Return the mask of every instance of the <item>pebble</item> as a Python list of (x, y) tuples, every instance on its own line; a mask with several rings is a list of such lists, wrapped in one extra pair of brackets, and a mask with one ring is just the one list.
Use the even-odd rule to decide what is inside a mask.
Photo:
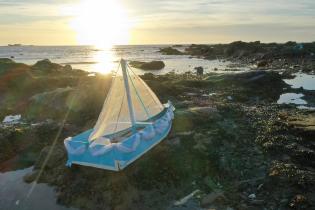
[(260, 184), (257, 188), (257, 190), (260, 190), (263, 186), (263, 184)]
[(250, 199), (255, 199), (256, 197), (257, 196), (253, 193), (254, 194), (251, 194), (247, 197)]

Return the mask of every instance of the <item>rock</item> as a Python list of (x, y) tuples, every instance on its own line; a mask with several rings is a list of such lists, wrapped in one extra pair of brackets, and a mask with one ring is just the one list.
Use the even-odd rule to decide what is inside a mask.
[(58, 88), (54, 90), (46, 92), (36, 94), (31, 97), (30, 98), (29, 100), (34, 107), (37, 106), (44, 107), (42, 106), (49, 107), (51, 111), (54, 110), (63, 110), (67, 108), (67, 104), (68, 96), (75, 90), (71, 87), (67, 87), (63, 88)]
[[(298, 209), (304, 209), (306, 207), (307, 203), (307, 198), (303, 195), (297, 194), (299, 195), (295, 195), (293, 199), (291, 201), (289, 205), (291, 208)], [(304, 208), (301, 207), (304, 206)]]
[(289, 70), (285, 70), (282, 74), (281, 77), (284, 79), (293, 79), (297, 76), (293, 74), (293, 71)]
[(33, 171), (27, 174), (23, 177), (23, 179), (26, 183), (30, 183), (34, 181), (38, 175), (38, 171), (36, 170), (37, 171)]
[(191, 131), (187, 131), (183, 132), (179, 132), (175, 134), (178, 136), (189, 136), (193, 134), (195, 132)]
[(251, 204), (260, 206), (264, 204), (264, 200), (261, 200), (254, 199), (250, 200), (250, 202)]
[(173, 138), (166, 142), (170, 145), (177, 146), (181, 145), (180, 144), (180, 138), (178, 137), (174, 137), (176, 138)]
[(285, 198), (283, 199), (281, 199), (280, 202), (281, 205), (285, 205), (288, 204), (289, 200)]
[(303, 67), (302, 72), (305, 73), (311, 73), (312, 71), (312, 69), (311, 68)]
[(72, 70), (72, 66), (68, 64), (64, 66), (64, 70), (67, 71), (71, 71)]
[(315, 114), (310, 114), (308, 115), (304, 115), (299, 119), (294, 119), (294, 118), (289, 120), (289, 125), (290, 125), (296, 129), (304, 132), (311, 133), (315, 134)]
[(270, 169), (269, 176), (276, 182), (289, 183), (293, 183), (302, 186), (311, 185), (315, 184), (315, 172), (305, 169), (301, 169), (296, 165), (295, 164), (283, 163), (279, 161), (273, 161), (273, 162)]
[(212, 107), (193, 107), (188, 109), (190, 110), (188, 111), (194, 112), (192, 113), (205, 114), (207, 115), (212, 114), (216, 114), (216, 115), (218, 114), (218, 110), (216, 108)]
[(42, 168), (44, 163), (45, 163), (45, 168), (50, 169), (60, 165), (65, 164), (66, 151), (65, 150), (63, 146), (64, 145), (58, 145), (54, 146), (48, 146), (44, 147), (40, 153), (39, 157), (37, 161), (34, 166), (35, 169), (39, 169)]
[(48, 59), (44, 59), (42, 60), (41, 60), (35, 63), (32, 67), (34, 70), (37, 70), (48, 73), (55, 72), (64, 68), (59, 64), (53, 63)]
[(202, 198), (201, 202), (201, 206), (204, 207), (206, 207), (210, 205), (214, 202), (218, 200), (219, 199), (225, 199), (224, 197), (224, 193), (221, 191), (217, 191), (213, 192), (209, 194)]
[(253, 193), (254, 194), (251, 194), (247, 197), (250, 199), (255, 199), (256, 197), (257, 196)]
[(259, 68), (262, 67), (266, 67), (268, 65), (268, 61), (264, 60), (261, 61), (260, 60), (257, 64), (258, 69)]
[(16, 63), (14, 61), (8, 58), (0, 58), (0, 64), (5, 64), (12, 63)]
[(201, 75), (199, 76), (203, 75), (204, 71), (203, 67), (201, 66), (193, 68), (196, 70), (197, 75)]
[(164, 55), (182, 55), (183, 53), (178, 50), (171, 47), (165, 47), (167, 48), (162, 48), (158, 51), (160, 52)]
[(144, 70), (160, 70), (164, 68), (165, 66), (164, 62), (162, 61), (156, 61), (146, 62), (134, 61), (130, 61), (130, 63), (129, 63), (132, 67), (137, 68)]
[(175, 207), (176, 206), (180, 206), (183, 205), (196, 194), (199, 192), (200, 192), (200, 190), (196, 190), (194, 191), (188, 195), (179, 200), (174, 202)]
[(264, 184), (260, 184), (257, 188), (258, 191), (262, 188)]
[[(210, 176), (208, 176), (203, 179), (204, 184), (212, 190), (215, 191), (219, 190), (221, 187), (221, 185), (220, 184), (215, 182)], [(194, 137), (195, 139), (195, 136)]]

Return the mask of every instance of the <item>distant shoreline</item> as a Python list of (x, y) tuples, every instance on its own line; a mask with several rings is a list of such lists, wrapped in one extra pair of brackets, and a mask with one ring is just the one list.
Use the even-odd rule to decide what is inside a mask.
[[(232, 42), (204, 43), (164, 43), (144, 44), (114, 44), (111, 46), (172, 46), (176, 47), (176, 45), (188, 46), (191, 45), (216, 45), (220, 44), (224, 45), (228, 45), (239, 41), (232, 41)], [(69, 44), (71, 45), (54, 45), (46, 44), (48, 45), (26, 44), (18, 44), (16, 47), (63, 47), (94, 47), (98, 48), (97, 46), (91, 45), (81, 45), (79, 44), (75, 45)], [(249, 43), (259, 42), (262, 44), (285, 44), (289, 42), (293, 42), (303, 44), (314, 43), (315, 41), (293, 41), (275, 42), (262, 42), (258, 40), (256, 41), (242, 41), (240, 42)], [(1, 44), (0, 47), (15, 47), (14, 44)], [(12, 45), (13, 46), (8, 46), (8, 45)]]

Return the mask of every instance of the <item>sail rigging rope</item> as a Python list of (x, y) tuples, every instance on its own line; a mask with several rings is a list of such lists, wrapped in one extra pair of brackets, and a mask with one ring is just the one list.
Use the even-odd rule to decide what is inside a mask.
[(122, 109), (124, 101), (126, 94), (126, 92), (124, 92), (124, 93), (121, 105), (120, 106), (119, 112), (117, 118), (115, 128), (113, 132), (116, 132), (118, 124), (118, 123)]
[[(148, 86), (143, 80), (139, 79), (138, 79), (145, 87), (150, 88)], [(157, 101), (157, 98), (152, 96), (151, 94), (150, 94), (152, 98), (155, 103), (160, 103), (160, 101)], [(137, 75), (132, 69), (129, 65), (128, 63), (127, 65), (128, 67), (135, 76), (137, 76)]]
[(146, 116), (147, 114), (148, 118), (151, 118), (151, 116), (145, 106), (140, 96), (140, 95), (137, 90), (131, 77), (128, 70), (129, 69), (134, 73), (128, 64), (127, 65), (127, 74), (129, 78), (136, 93), (138, 99), (141, 103), (142, 107), (146, 113)]

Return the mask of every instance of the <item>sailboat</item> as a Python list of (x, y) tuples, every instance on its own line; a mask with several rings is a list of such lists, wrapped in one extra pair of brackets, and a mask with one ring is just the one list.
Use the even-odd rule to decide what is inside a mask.
[(94, 128), (88, 130), (73, 137), (69, 137), (64, 140), (64, 144), (67, 151), (68, 159), (66, 165), (70, 167), (74, 164), (116, 171), (120, 171), (139, 158), (160, 142), (167, 136), (171, 129), (175, 109), (170, 101), (163, 105), (155, 94), (139, 76), (134, 73), (134, 72), (124, 59), (121, 59), (116, 73), (113, 78), (109, 92), (106, 98), (101, 112)]

